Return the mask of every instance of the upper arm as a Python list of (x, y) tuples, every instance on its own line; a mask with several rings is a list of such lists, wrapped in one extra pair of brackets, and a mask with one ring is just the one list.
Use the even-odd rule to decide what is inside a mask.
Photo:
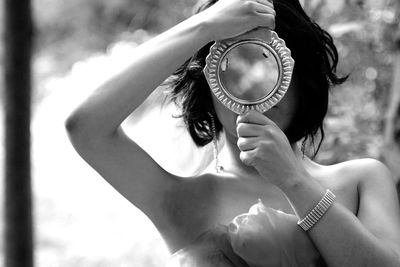
[(358, 187), (360, 198), (358, 217), (364, 226), (376, 237), (395, 249), (400, 257), (400, 211), (398, 198), (394, 180), (393, 180), (389, 171), (385, 165), (375, 160), (365, 160), (363, 164), (362, 173), (364, 174), (360, 182)]
[(86, 162), (92, 167), (109, 183), (120, 193), (152, 219), (160, 219), (160, 214), (161, 204), (164, 195), (174, 184), (177, 180), (175, 176), (169, 173), (162, 168), (141, 148), (125, 134), (120, 126), (117, 131), (111, 136), (97, 136), (86, 133), (87, 137), (77, 136), (70, 132), (70, 138), (72, 143), (77, 151)]

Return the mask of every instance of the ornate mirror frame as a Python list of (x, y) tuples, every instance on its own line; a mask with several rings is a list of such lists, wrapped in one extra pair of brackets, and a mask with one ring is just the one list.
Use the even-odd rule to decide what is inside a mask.
[[(291, 51), (287, 48), (283, 39), (279, 38), (276, 32), (272, 31), (267, 28), (258, 28), (245, 34), (233, 38), (217, 41), (211, 46), (210, 51), (206, 59), (206, 65), (203, 70), (204, 74), (212, 92), (222, 104), (237, 114), (241, 114), (251, 109), (254, 109), (262, 113), (268, 110), (278, 103), (282, 99), (290, 85), (294, 66), (294, 61), (291, 55)], [(255, 101), (251, 101), (240, 99), (234, 96), (225, 88), (220, 79), (219, 70), (223, 59), (227, 53), (236, 47), (243, 44), (254, 44), (262, 46), (272, 53), (278, 65), (278, 80), (274, 88), (265, 96)]]

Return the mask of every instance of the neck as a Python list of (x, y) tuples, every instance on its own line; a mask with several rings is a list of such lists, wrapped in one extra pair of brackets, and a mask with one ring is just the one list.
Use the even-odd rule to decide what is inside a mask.
[[(242, 163), (240, 159), (240, 151), (236, 144), (236, 140), (231, 140), (226, 137), (225, 140), (225, 144), (218, 156), (219, 160), (219, 165), (223, 167), (223, 172), (226, 174), (231, 174), (245, 178), (258, 178), (259, 174), (254, 167), (248, 166)], [(309, 159), (308, 157), (304, 156), (300, 149), (299, 143), (292, 143), (291, 146), (293, 151), (296, 156), (302, 163), (306, 170), (311, 171), (312, 168), (315, 168), (316, 164)]]

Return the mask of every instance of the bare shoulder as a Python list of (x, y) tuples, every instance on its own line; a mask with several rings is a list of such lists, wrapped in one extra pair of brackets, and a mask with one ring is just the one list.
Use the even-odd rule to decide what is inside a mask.
[(384, 202), (392, 202), (396, 201), (396, 193), (394, 181), (387, 167), (381, 162), (375, 159), (367, 158), (362, 159), (351, 160), (327, 166), (319, 165), (318, 179), (325, 187), (334, 191), (337, 197), (337, 200), (346, 207), (354, 214), (358, 216), (362, 214), (362, 204), (373, 196), (376, 198), (381, 198), (376, 195), (383, 195), (390, 199)]
[(385, 164), (378, 160), (366, 158), (364, 159), (353, 160), (342, 163), (341, 172), (346, 174), (353, 180), (357, 183), (357, 187), (359, 192), (361, 201), (364, 203), (369, 200), (373, 199), (383, 204), (392, 206), (397, 209), (398, 203), (398, 199), (395, 181), (390, 171)]
[(394, 180), (390, 171), (382, 162), (374, 159), (357, 159), (330, 166), (335, 169), (336, 175), (344, 177), (347, 181), (342, 184), (351, 183), (356, 185), (359, 202), (357, 216), (360, 221), (373, 235), (394, 247), (396, 251), (400, 251), (400, 210), (398, 196)]
[(350, 160), (332, 165), (326, 166), (321, 166), (323, 179), (328, 180), (332, 182), (346, 186), (354, 183), (358, 187), (365, 184), (386, 183), (394, 183), (392, 176), (385, 164), (378, 160), (370, 158), (365, 158), (361, 159)]
[(394, 185), (394, 181), (390, 172), (384, 163), (378, 160), (370, 158), (359, 159), (346, 161), (341, 163), (330, 166), (336, 172), (339, 177), (341, 177), (351, 183), (356, 183), (358, 187), (363, 186), (369, 186), (376, 185), (381, 183)]

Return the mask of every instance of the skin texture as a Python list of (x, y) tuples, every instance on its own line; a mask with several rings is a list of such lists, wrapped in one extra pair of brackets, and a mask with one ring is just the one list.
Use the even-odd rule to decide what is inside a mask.
[(222, 239), (226, 240), (227, 231), (220, 229), (197, 238), (219, 224), (227, 225), (238, 215), (246, 212), (260, 198), (267, 207), (281, 210), (298, 218), (304, 217), (321, 198), (327, 188), (331, 189), (337, 196), (335, 203), (318, 223), (306, 233), (328, 265), (334, 267), (399, 266), (400, 244), (400, 210), (393, 181), (386, 167), (378, 161), (369, 159), (351, 161), (331, 166), (318, 165), (301, 154), (297, 144), (289, 144), (284, 132), (296, 107), (295, 83), (278, 106), (264, 114), (251, 113), (238, 117), (214, 102), (218, 116), (222, 123), (226, 134), (226, 144), (220, 156), (225, 172), (216, 174), (212, 168), (198, 176), (189, 178), (178, 177), (165, 171), (137, 144), (128, 138), (120, 126), (123, 121), (143, 102), (145, 98), (189, 57), (206, 44), (215, 39), (235, 36), (258, 26), (274, 27), (274, 13), (272, 4), (265, 0), (221, 0), (215, 5), (181, 23), (138, 47), (130, 66), (101, 86), (67, 118), (66, 126), (71, 142), (81, 157), (120, 193), (149, 217), (161, 233), (172, 252), (185, 248), (179, 256), (193, 256), (200, 261), (208, 259), (208, 253), (204, 253), (204, 247), (225, 255), (226, 250), (218, 248)]

